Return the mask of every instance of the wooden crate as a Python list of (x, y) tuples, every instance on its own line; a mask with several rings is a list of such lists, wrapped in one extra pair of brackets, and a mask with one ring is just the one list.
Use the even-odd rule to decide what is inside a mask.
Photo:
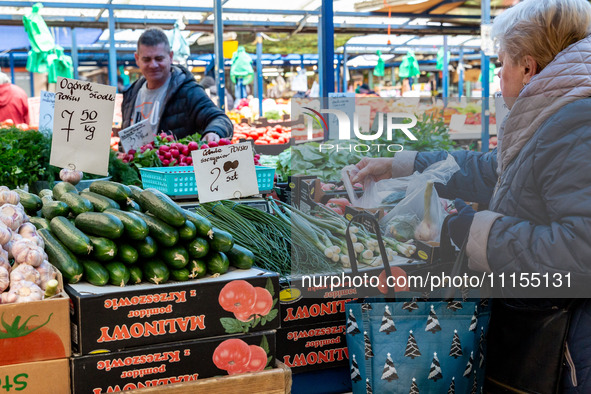
[(277, 362), (277, 368), (266, 370), (260, 372), (220, 377), (202, 379), (194, 382), (182, 383), (126, 391), (131, 394), (191, 394), (199, 392), (209, 392), (219, 394), (286, 394), (291, 393), (292, 376), (291, 369), (281, 362)]

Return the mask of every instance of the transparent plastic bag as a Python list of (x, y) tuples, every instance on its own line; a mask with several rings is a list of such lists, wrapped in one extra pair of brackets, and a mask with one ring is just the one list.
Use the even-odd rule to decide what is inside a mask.
[(408, 180), (406, 191), (406, 197), (399, 203), (386, 215), (380, 221), (380, 225), (387, 231), (392, 228), (392, 225), (403, 220), (409, 223), (418, 223), (415, 229), (414, 238), (424, 241), (439, 241), (442, 223), (447, 215), (440, 201), (434, 186), (435, 183), (446, 184), (454, 173), (458, 171), (459, 167), (452, 155), (448, 155), (447, 159), (433, 164), (421, 173), (415, 172)]
[(350, 178), (354, 177), (358, 171), (357, 166), (350, 165), (343, 168), (341, 172), (342, 180), (352, 206), (367, 209), (379, 207), (392, 204), (398, 200), (397, 195), (404, 198), (409, 181), (412, 177), (404, 177), (393, 179), (387, 179), (376, 182), (369, 176), (365, 178), (363, 186), (363, 195), (358, 198), (351, 183)]

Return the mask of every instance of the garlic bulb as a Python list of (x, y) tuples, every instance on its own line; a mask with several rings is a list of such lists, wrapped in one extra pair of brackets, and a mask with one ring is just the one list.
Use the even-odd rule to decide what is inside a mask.
[(83, 174), (81, 171), (77, 171), (65, 168), (63, 168), (60, 172), (60, 179), (65, 182), (67, 182), (73, 185), (75, 185), (79, 183), (82, 178)]
[(16, 262), (20, 264), (26, 264), (35, 267), (39, 266), (45, 258), (45, 254), (44, 250), (31, 241), (24, 238), (12, 244), (11, 252)]
[(8, 190), (8, 191), (2, 190), (4, 191), (0, 191), (0, 205), (9, 204), (16, 205), (20, 203), (20, 197), (16, 192)]
[(34, 267), (24, 264), (19, 265), (10, 272), (10, 278), (11, 288), (15, 285), (13, 284), (23, 281), (29, 281), (34, 283), (38, 285), (41, 283), (41, 275)]
[(32, 223), (28, 222), (26, 222), (21, 225), (18, 230), (18, 234), (25, 238), (30, 238), (34, 236), (38, 235), (37, 232), (36, 228)]
[(2, 304), (6, 304), (15, 303), (18, 297), (16, 293), (6, 292), (5, 292), (0, 295), (0, 303)]
[(11, 240), (12, 236), (12, 231), (7, 225), (2, 222), (0, 222), (0, 245), (4, 245)]
[(9, 261), (7, 252), (0, 248), (0, 267), (1, 267), (5, 268), (9, 273), (12, 269)]
[(12, 230), (15, 231), (24, 223), (25, 219), (25, 215), (23, 210), (15, 205), (9, 204), (5, 204), (0, 207), (0, 220)]
[(40, 276), (40, 286), (42, 290), (46, 290), (47, 284), (50, 280), (54, 279), (58, 276), (55, 271), (51, 265), (47, 260), (45, 260), (35, 269), (39, 272)]
[(10, 279), (8, 269), (7, 271), (4, 267), (0, 267), (0, 293), (4, 292), (8, 287), (10, 283)]
[[(13, 285), (11, 282), (11, 288), (9, 292), (7, 298), (12, 299), (14, 294), (16, 296), (15, 303), (21, 303), (42, 300), (44, 293), (39, 286), (32, 282), (28, 281), (21, 281)], [(4, 293), (3, 295), (3, 303), (4, 301)]]

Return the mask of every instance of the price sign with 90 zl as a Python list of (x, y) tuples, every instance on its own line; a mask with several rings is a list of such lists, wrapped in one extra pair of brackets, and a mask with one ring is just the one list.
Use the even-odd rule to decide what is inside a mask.
[(66, 78), (59, 77), (56, 85), (52, 146), (50, 158), (50, 164), (59, 167), (69, 168), (99, 175), (108, 175), (108, 166), (111, 134), (116, 88), (114, 87)]

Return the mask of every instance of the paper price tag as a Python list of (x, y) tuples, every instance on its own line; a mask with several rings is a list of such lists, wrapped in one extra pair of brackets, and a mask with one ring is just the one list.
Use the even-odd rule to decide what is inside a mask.
[(153, 141), (154, 137), (151, 126), (148, 123), (149, 119), (146, 119), (129, 127), (119, 132), (120, 142), (123, 148), (126, 153), (131, 149), (138, 150), (143, 146)]
[(214, 201), (251, 196), (259, 193), (256, 171), (254, 164), (252, 145), (248, 142), (201, 150), (197, 150), (192, 152), (199, 203)]
[(55, 93), (42, 90), (40, 94), (39, 129), (42, 132), (50, 134), (53, 132), (53, 122), (55, 103)]
[(52, 146), (50, 158), (50, 164), (59, 167), (69, 168), (104, 176), (108, 175), (108, 166), (111, 134), (116, 88), (109, 86), (59, 77), (56, 86)]

